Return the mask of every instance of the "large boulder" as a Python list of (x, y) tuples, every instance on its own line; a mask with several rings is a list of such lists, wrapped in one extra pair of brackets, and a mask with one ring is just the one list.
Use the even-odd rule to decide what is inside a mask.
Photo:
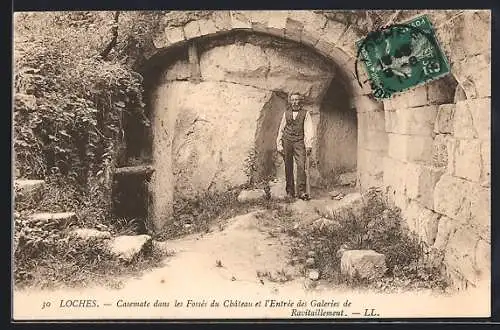
[[(246, 160), (252, 152), (258, 120), (260, 112), (271, 96), (271, 92), (252, 87), (220, 82), (203, 82), (196, 84), (184, 81), (176, 81), (157, 87), (154, 107), (159, 109), (158, 115), (154, 118), (156, 128), (153, 154), (155, 165), (155, 172), (152, 178), (153, 190), (158, 198), (164, 195), (168, 196), (175, 188), (178, 194), (188, 197), (193, 197), (208, 190), (215, 191), (224, 191), (231, 187), (247, 183)], [(158, 200), (156, 205), (162, 205), (170, 201)]]
[(374, 279), (382, 277), (385, 273), (387, 269), (385, 259), (385, 255), (378, 253), (373, 250), (349, 250), (343, 252), (341, 259), (341, 273), (350, 277), (358, 276), (359, 278), (366, 279)]

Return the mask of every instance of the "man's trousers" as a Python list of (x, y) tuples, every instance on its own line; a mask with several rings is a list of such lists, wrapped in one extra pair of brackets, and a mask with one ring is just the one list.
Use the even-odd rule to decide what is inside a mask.
[(283, 154), (285, 167), (286, 185), (286, 190), (287, 194), (295, 196), (294, 171), (294, 161), (295, 159), (297, 170), (297, 192), (298, 196), (306, 192), (306, 175), (305, 171), (306, 153), (305, 145), (303, 140), (296, 142), (287, 141), (286, 139), (282, 139), (283, 147)]

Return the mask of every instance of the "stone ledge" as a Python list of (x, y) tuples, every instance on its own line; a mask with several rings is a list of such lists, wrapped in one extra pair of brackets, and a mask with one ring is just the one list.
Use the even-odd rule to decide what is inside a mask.
[(34, 214), (29, 217), (29, 222), (36, 223), (41, 225), (50, 223), (55, 225), (61, 228), (68, 226), (72, 221), (76, 219), (76, 214), (73, 212), (68, 212), (54, 213), (46, 212), (44, 213), (38, 213)]
[(148, 175), (153, 174), (154, 170), (153, 166), (149, 165), (137, 165), (139, 166), (134, 166), (122, 167), (116, 168), (114, 173), (116, 176), (137, 175)]

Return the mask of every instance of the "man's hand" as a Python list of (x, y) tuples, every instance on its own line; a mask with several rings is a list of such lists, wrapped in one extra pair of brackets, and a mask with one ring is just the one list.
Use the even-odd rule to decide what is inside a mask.
[(312, 148), (308, 147), (307, 149), (306, 147), (306, 155), (309, 156), (312, 154)]

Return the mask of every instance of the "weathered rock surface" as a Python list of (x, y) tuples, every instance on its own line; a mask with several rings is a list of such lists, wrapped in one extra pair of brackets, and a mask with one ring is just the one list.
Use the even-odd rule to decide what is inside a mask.
[(217, 82), (204, 82), (197, 84), (178, 81), (159, 86), (155, 93), (154, 104), (158, 114), (154, 119), (154, 144), (153, 155), (155, 171), (152, 176), (151, 181), (154, 203), (154, 218), (159, 219), (171, 216), (174, 190), (181, 196), (190, 198), (207, 191), (223, 191), (230, 187), (246, 183), (248, 179), (244, 164), (253, 147), (256, 126), (260, 111), (273, 93), (251, 87)]
[(264, 190), (262, 189), (255, 189), (251, 190), (242, 190), (236, 199), (241, 203), (255, 201), (259, 200), (264, 199), (266, 198), (266, 194)]
[(210, 49), (200, 56), (200, 63), (201, 73), (204, 80), (225, 81), (262, 88), (281, 91), (288, 93), (294, 91), (299, 92), (313, 99), (317, 99), (328, 84), (333, 75), (333, 70), (325, 61), (315, 54), (307, 52), (304, 48), (288, 45), (270, 44), (270, 39), (266, 38), (254, 39), (246, 43), (226, 45)]
[(81, 239), (86, 240), (94, 238), (99, 239), (104, 239), (111, 238), (111, 233), (108, 231), (101, 231), (96, 229), (84, 228), (76, 228), (70, 232), (70, 235), (72, 235)]
[(341, 273), (351, 277), (358, 276), (363, 279), (374, 279), (382, 277), (385, 273), (387, 269), (385, 261), (385, 255), (376, 252), (372, 250), (351, 250), (343, 252), (341, 260)]
[(333, 190), (328, 193), (328, 194), (332, 199), (342, 194), (340, 191), (336, 190)]
[(148, 249), (148, 245), (151, 245), (151, 237), (148, 235), (135, 235), (133, 236), (127, 235), (116, 237), (110, 240), (108, 246), (111, 253), (120, 259), (126, 261), (130, 261), (140, 254), (142, 252)]

